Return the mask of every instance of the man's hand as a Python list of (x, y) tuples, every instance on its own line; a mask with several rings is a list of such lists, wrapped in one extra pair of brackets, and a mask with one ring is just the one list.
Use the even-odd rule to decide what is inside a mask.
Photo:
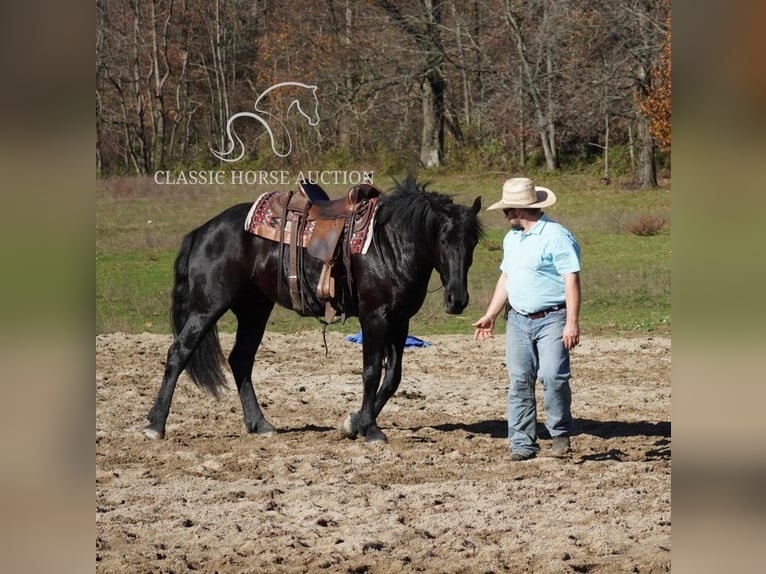
[(567, 350), (572, 350), (579, 342), (579, 327), (577, 323), (572, 323), (568, 321), (565, 325), (562, 337), (562, 341), (564, 345)]
[(488, 338), (492, 338), (493, 334), (492, 334), (494, 327), (494, 318), (488, 315), (485, 315), (472, 325), (475, 329), (474, 340), (483, 340)]

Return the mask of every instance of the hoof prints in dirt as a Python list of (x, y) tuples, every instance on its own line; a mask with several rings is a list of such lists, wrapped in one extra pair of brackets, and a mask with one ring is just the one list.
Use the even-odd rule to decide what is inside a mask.
[[(97, 337), (97, 512), (96, 569), (105, 572), (168, 571), (397, 572), (665, 572), (670, 568), (670, 340), (661, 338), (584, 340), (573, 355), (573, 408), (577, 429), (568, 458), (549, 457), (550, 439), (541, 439), (540, 457), (523, 463), (510, 462), (504, 420), (507, 386), (501, 338), (474, 344), (470, 336), (429, 336), (430, 347), (406, 351), (402, 385), (377, 420), (390, 441), (371, 445), (340, 438), (336, 426), (361, 399), (361, 348), (328, 332), (329, 357), (325, 358), (321, 332), (292, 335), (266, 334), (254, 371), (255, 387), (267, 418), (279, 428), (270, 438), (247, 434), (235, 390), (225, 391), (217, 402), (181, 376), (163, 441), (145, 441), (142, 430), (160, 382), (170, 337), (150, 335), (104, 335)], [(224, 351), (231, 348), (232, 337), (222, 336)]]

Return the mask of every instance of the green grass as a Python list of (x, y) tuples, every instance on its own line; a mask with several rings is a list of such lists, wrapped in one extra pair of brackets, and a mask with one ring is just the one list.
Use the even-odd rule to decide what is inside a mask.
[(670, 238), (668, 234), (649, 237), (642, 237), (626, 234), (584, 234), (581, 240), (583, 253), (581, 281), (583, 286), (583, 291), (581, 327), (586, 331), (596, 331), (605, 333), (617, 331), (665, 331), (670, 325), (671, 307), (670, 272)]
[[(546, 212), (574, 232), (582, 248), (582, 301), (581, 328), (584, 334), (671, 333), (671, 283), (670, 192), (667, 188), (656, 190), (630, 190), (615, 184), (606, 187), (595, 177), (565, 174), (553, 176), (536, 176), (536, 182), (555, 190), (559, 202)], [(155, 185), (151, 179), (125, 178), (98, 182), (96, 197), (96, 308), (97, 332), (170, 332), (168, 315), (174, 258), (184, 234), (235, 203), (252, 201), (267, 188), (257, 189), (240, 186), (173, 187)], [(502, 255), (502, 239), (507, 229), (501, 213), (482, 211), (481, 218), (488, 234), (477, 248), (469, 277), (470, 302), (462, 316), (444, 314), (442, 304), (443, 292), (437, 273), (433, 273), (425, 305), (411, 322), (410, 332), (415, 335), (450, 333), (472, 334), (471, 324), (483, 313), (495, 284)], [(445, 175), (437, 173), (421, 175), (419, 179), (433, 182), (428, 188), (453, 195), (458, 203), (471, 204), (477, 195), (482, 195), (484, 208), (498, 199), (506, 174), (495, 172), (475, 175)], [(278, 307), (271, 316), (269, 330), (292, 332), (320, 327), (318, 322)], [(637, 221), (648, 217), (668, 221), (668, 226), (655, 236), (636, 236), (630, 231)], [(345, 325), (333, 325), (329, 329), (351, 334), (359, 330), (358, 321), (351, 317)], [(234, 331), (236, 322), (229, 312), (219, 323), (221, 331)], [(376, 184), (387, 190), (391, 180), (377, 173)], [(331, 196), (338, 196), (346, 189), (328, 189)]]

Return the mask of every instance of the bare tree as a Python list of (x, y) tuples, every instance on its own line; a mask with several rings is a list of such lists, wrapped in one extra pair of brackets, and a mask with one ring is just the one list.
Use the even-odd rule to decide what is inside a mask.
[(151, 107), (153, 123), (152, 154), (152, 165), (164, 165), (167, 141), (166, 124), (167, 113), (165, 95), (165, 88), (170, 72), (168, 57), (169, 44), (168, 39), (170, 23), (173, 16), (173, 0), (168, 0), (164, 3), (160, 0), (152, 0), (150, 4), (151, 69), (149, 75), (152, 82), (153, 103)]
[[(505, 18), (519, 59), (524, 91), (529, 100), (548, 169), (552, 171), (559, 167), (556, 127), (557, 93), (555, 88), (556, 56), (554, 51), (555, 41), (552, 30), (549, 1), (544, 0), (538, 3), (516, 5), (510, 0), (505, 0)], [(520, 13), (522, 9), (526, 10), (525, 14)]]
[(623, 88), (620, 95), (629, 103), (630, 115), (635, 126), (637, 159), (635, 182), (638, 187), (657, 187), (656, 162), (656, 146), (650, 130), (650, 118), (640, 109), (640, 101), (645, 99), (650, 89), (652, 70), (659, 65), (665, 32), (664, 23), (667, 17), (669, 6), (661, 0), (624, 0), (618, 3), (601, 0), (597, 5), (606, 26), (615, 31), (613, 36), (619, 56), (614, 57), (613, 61), (618, 62)]
[(566, 3), (549, 0), (326, 0), (318, 4), (290, 0), (96, 0), (96, 88), (97, 170), (104, 175), (123, 172), (147, 173), (166, 166), (213, 162), (210, 147), (224, 148), (226, 121), (237, 111), (251, 110), (256, 98), (273, 84), (290, 80), (318, 85), (321, 123), (317, 127), (289, 117), (284, 125), (295, 135), (295, 152), (287, 159), (258, 153), (266, 141), (260, 125), (237, 125), (238, 133), (249, 146), (252, 161), (278, 166), (321, 161), (407, 161), (414, 150), (425, 167), (441, 166), (451, 156), (507, 169), (539, 153), (548, 169), (603, 157), (605, 178), (610, 178), (610, 149), (616, 144), (635, 146), (637, 184), (654, 186), (654, 140), (639, 106), (658, 65), (669, 6), (665, 0), (575, 0)]
[(418, 6), (406, 15), (395, 2), (388, 0), (377, 0), (377, 4), (386, 11), (394, 25), (406, 34), (414, 43), (417, 48), (419, 59), (417, 63), (418, 68), (415, 73), (418, 80), (421, 94), (422, 129), (421, 133), (420, 160), (425, 167), (436, 167), (444, 164), (444, 145), (445, 95), (446, 83), (444, 71), (444, 51), (442, 45), (441, 28), (443, 8), (443, 0), (421, 0)]

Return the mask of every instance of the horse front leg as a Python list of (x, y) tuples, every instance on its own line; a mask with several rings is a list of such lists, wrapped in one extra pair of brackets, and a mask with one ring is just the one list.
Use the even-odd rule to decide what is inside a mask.
[(359, 434), (365, 437), (365, 442), (369, 443), (378, 442), (387, 442), (387, 437), (379, 428), (376, 421), (377, 415), (375, 408), (376, 398), (382, 371), (380, 357), (377, 362), (369, 367), (363, 368), (364, 390), (362, 405), (358, 414), (358, 418), (357, 422)]
[[(388, 400), (396, 391), (401, 380), (403, 351), (408, 329), (408, 321), (402, 324), (388, 328), (383, 336), (373, 333), (371, 327), (363, 332), (363, 353), (364, 359), (363, 374), (364, 394), (361, 408), (358, 412), (352, 413), (344, 420), (339, 429), (341, 435), (347, 438), (354, 438), (359, 434), (364, 435), (367, 442), (387, 441), (387, 437), (377, 425), (377, 417)], [(380, 383), (383, 367), (384, 356), (386, 373), (382, 385)]]
[(339, 432), (343, 438), (355, 439), (358, 434), (364, 436), (366, 442), (387, 441), (385, 434), (378, 428), (376, 423), (375, 400), (382, 372), (381, 357), (369, 365), (365, 354), (365, 364), (363, 368), (363, 383), (364, 391), (362, 403), (360, 410), (349, 414), (339, 427)]
[(376, 423), (375, 400), (381, 377), (383, 357), (383, 348), (380, 343), (384, 339), (382, 331), (363, 327), (363, 368), (362, 372), (363, 384), (363, 398), (361, 407), (359, 411), (351, 414), (342, 422), (338, 430), (343, 437), (354, 439), (359, 434), (365, 437), (366, 442), (387, 441), (386, 436), (381, 432)]
[(377, 394), (375, 402), (375, 417), (379, 416), (383, 408), (387, 402), (396, 392), (400, 383), (402, 374), (402, 363), (403, 353), (409, 327), (409, 321), (405, 322), (392, 329), (392, 333), (386, 345), (386, 351), (385, 374), (381, 387)]

